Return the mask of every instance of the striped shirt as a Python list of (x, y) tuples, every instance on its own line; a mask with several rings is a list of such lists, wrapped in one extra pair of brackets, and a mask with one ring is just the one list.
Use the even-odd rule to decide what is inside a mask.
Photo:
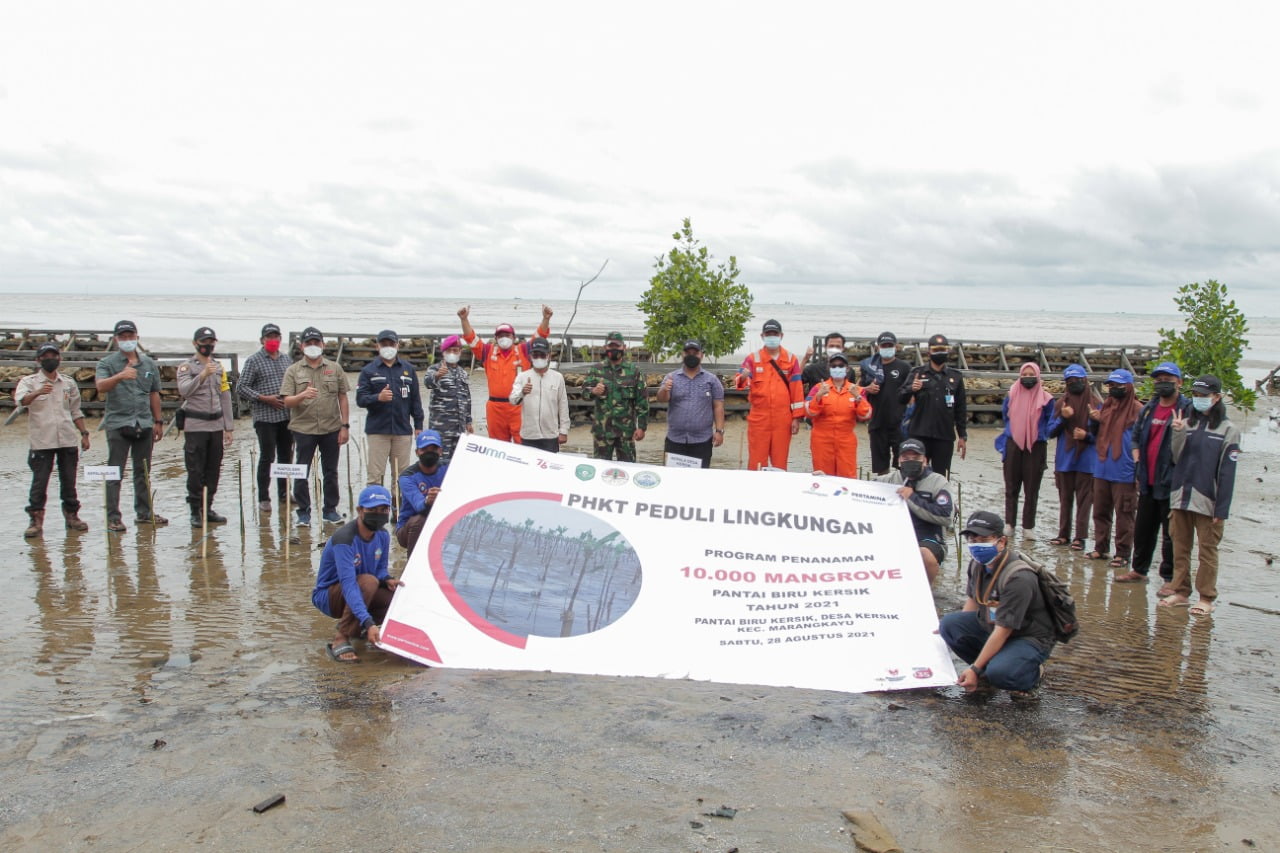
[(261, 349), (247, 359), (236, 385), (236, 390), (239, 395), (251, 402), (252, 417), (255, 422), (278, 423), (289, 421), (291, 412), (287, 409), (275, 409), (259, 401), (259, 396), (273, 396), (279, 394), (285, 372), (291, 363), (290, 359), (282, 353), (273, 358)]

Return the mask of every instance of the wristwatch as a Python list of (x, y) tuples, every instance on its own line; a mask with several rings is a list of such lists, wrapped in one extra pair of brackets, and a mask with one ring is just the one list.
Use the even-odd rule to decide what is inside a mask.
[(348, 423), (343, 423), (342, 425), (341, 423), (341, 428), (350, 430), (350, 424)]
[(725, 430), (721, 429), (715, 429), (712, 431), (716, 434), (720, 434), (723, 435)]

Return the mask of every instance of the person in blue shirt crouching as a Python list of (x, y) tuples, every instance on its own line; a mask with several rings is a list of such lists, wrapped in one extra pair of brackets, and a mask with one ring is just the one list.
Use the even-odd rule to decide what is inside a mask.
[(320, 561), (312, 601), (318, 610), (338, 620), (334, 638), (326, 647), (330, 657), (337, 662), (358, 664), (359, 658), (351, 643), (352, 638), (363, 637), (371, 643), (377, 643), (380, 637), (380, 625), (391, 603), (394, 589), (403, 584), (401, 580), (389, 576), (390, 535), (385, 528), (390, 521), (391, 493), (380, 485), (367, 486), (360, 494), (356, 518), (337, 529), (325, 544)]
[(421, 431), (416, 440), (417, 463), (403, 471), (399, 478), (401, 503), (396, 532), (397, 541), (411, 556), (447, 473), (449, 465), (441, 461), (443, 441), (438, 431), (427, 429)]

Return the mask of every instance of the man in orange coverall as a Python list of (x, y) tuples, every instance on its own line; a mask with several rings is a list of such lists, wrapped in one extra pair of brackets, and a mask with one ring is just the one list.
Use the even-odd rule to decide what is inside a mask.
[(779, 322), (771, 319), (765, 322), (762, 331), (763, 348), (745, 358), (740, 368), (735, 387), (748, 389), (749, 414), (747, 418), (748, 470), (757, 470), (766, 465), (786, 470), (791, 437), (798, 432), (800, 420), (805, 414), (800, 360), (781, 346), (782, 328)]
[(806, 413), (812, 420), (811, 447), (813, 471), (830, 475), (851, 478), (858, 478), (856, 423), (868, 421), (871, 416), (871, 407), (859, 386), (848, 379), (848, 360), (843, 351), (831, 355), (828, 360), (830, 378), (813, 386), (806, 404)]
[[(464, 345), (471, 349), (477, 366), (482, 367), (486, 374), (488, 393), (486, 415), (488, 436), (497, 440), (520, 443), (521, 407), (510, 404), (509, 397), (516, 375), (531, 368), (532, 359), (526, 342), (516, 344), (514, 326), (504, 323), (496, 327), (494, 340), (485, 344), (479, 339), (469, 320), (469, 305), (457, 311), (461, 324)], [(542, 321), (537, 330), (537, 336), (547, 338), (550, 334), (549, 322), (553, 312), (550, 307), (542, 305)]]

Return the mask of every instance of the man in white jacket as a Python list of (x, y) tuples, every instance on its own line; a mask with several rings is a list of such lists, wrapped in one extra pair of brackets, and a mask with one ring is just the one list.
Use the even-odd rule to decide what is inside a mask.
[(520, 436), (523, 444), (554, 453), (567, 441), (570, 425), (567, 389), (562, 375), (549, 367), (550, 346), (546, 338), (534, 338), (529, 345), (533, 368), (521, 372), (516, 376), (509, 398), (510, 402), (521, 407), (521, 419)]

